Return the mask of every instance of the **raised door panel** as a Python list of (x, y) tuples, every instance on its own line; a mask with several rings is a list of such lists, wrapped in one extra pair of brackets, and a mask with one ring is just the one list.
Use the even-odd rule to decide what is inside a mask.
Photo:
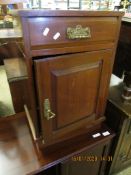
[[(87, 126), (100, 119), (103, 115), (103, 108), (107, 91), (107, 87), (109, 79), (109, 74), (111, 66), (112, 50), (102, 51), (73, 54), (59, 56), (46, 58), (33, 61), (35, 62), (36, 84), (38, 97), (38, 101), (40, 108), (41, 120), (43, 131), (43, 133), (46, 143), (51, 141), (52, 142), (64, 136), (64, 140), (70, 132), (75, 131), (78, 129), (82, 128), (86, 130)], [(50, 103), (52, 112), (55, 113), (55, 117), (49, 120), (47, 120), (44, 114), (44, 103), (45, 99), (48, 99)]]
[(99, 81), (101, 72), (101, 62), (97, 62), (93, 64), (82, 64), (82, 65), (69, 68), (67, 68), (64, 70), (59, 70), (53, 71), (51, 72), (52, 80), (52, 85), (54, 88), (52, 94), (54, 101), (54, 111), (57, 117), (57, 128), (60, 128), (70, 124), (77, 121), (85, 118), (86, 117), (95, 113), (97, 95), (99, 85)]

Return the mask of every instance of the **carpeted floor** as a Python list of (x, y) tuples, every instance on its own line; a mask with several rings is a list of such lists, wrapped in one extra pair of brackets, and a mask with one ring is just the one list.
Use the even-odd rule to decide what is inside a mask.
[(15, 113), (14, 110), (12, 102), (12, 100), (9, 87), (7, 79), (6, 74), (4, 67), (5, 66), (0, 66), (0, 117), (2, 117), (12, 115)]
[(131, 166), (122, 171), (118, 173), (112, 174), (113, 175), (131, 175)]

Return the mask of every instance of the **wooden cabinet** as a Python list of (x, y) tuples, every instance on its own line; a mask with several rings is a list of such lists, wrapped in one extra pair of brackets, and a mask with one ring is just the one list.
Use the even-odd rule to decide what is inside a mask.
[(26, 109), (30, 115), (34, 125), (36, 136), (42, 138), (42, 142), (45, 147), (68, 139), (82, 134), (99, 127), (105, 118), (104, 113), (108, 91), (108, 87), (113, 64), (114, 56), (119, 33), (121, 18), (124, 13), (118, 12), (97, 12), (75, 11), (58, 11), (28, 10), (19, 12), (20, 16), (21, 16), (24, 40), (26, 61), (28, 69), (29, 81), (29, 87), (28, 85), (30, 103)]
[(106, 171), (106, 165), (112, 161), (112, 157), (109, 153), (110, 142), (105, 142), (107, 143), (102, 143), (90, 149), (72, 157), (71, 159), (66, 161), (66, 162), (61, 163), (61, 175), (91, 175), (104, 175)]
[(114, 129), (117, 135), (117, 136), (114, 141), (113, 147), (112, 148), (114, 156), (113, 157), (113, 161), (110, 168), (110, 174), (115, 173), (125, 168), (131, 164), (131, 108), (130, 104), (127, 104), (123, 102), (121, 97), (123, 85), (122, 84), (122, 80), (113, 75), (112, 78), (110, 90), (109, 98), (107, 106), (106, 113), (108, 125)]

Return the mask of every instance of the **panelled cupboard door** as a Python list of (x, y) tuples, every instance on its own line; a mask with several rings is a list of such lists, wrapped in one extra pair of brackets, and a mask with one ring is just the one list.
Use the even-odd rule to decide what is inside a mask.
[(34, 60), (35, 68), (36, 83), (38, 98), (38, 102), (40, 109), (41, 121), (45, 143), (55, 142), (59, 139), (65, 138), (70, 135), (69, 133), (74, 131), (77, 135), (77, 129), (83, 129), (93, 122), (101, 120), (104, 111), (103, 107), (106, 101), (107, 91), (109, 80), (110, 73), (112, 65), (112, 50), (108, 50), (104, 51), (99, 51), (80, 53), (72, 54), (57, 56)]
[(111, 156), (107, 155), (108, 153), (109, 145), (107, 144), (102, 143), (90, 149), (80, 153), (80, 154), (73, 156), (69, 159), (64, 162), (62, 162), (60, 167), (61, 175), (102, 175), (106, 174), (105, 171), (106, 167), (106, 163), (108, 163), (109, 159), (105, 160), (105, 159)]

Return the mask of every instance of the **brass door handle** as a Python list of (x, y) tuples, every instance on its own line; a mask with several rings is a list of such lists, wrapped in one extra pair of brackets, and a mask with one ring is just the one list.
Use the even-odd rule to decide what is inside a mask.
[(50, 107), (50, 103), (49, 99), (45, 99), (44, 102), (44, 116), (47, 120), (51, 119), (55, 117), (55, 113), (52, 112)]

